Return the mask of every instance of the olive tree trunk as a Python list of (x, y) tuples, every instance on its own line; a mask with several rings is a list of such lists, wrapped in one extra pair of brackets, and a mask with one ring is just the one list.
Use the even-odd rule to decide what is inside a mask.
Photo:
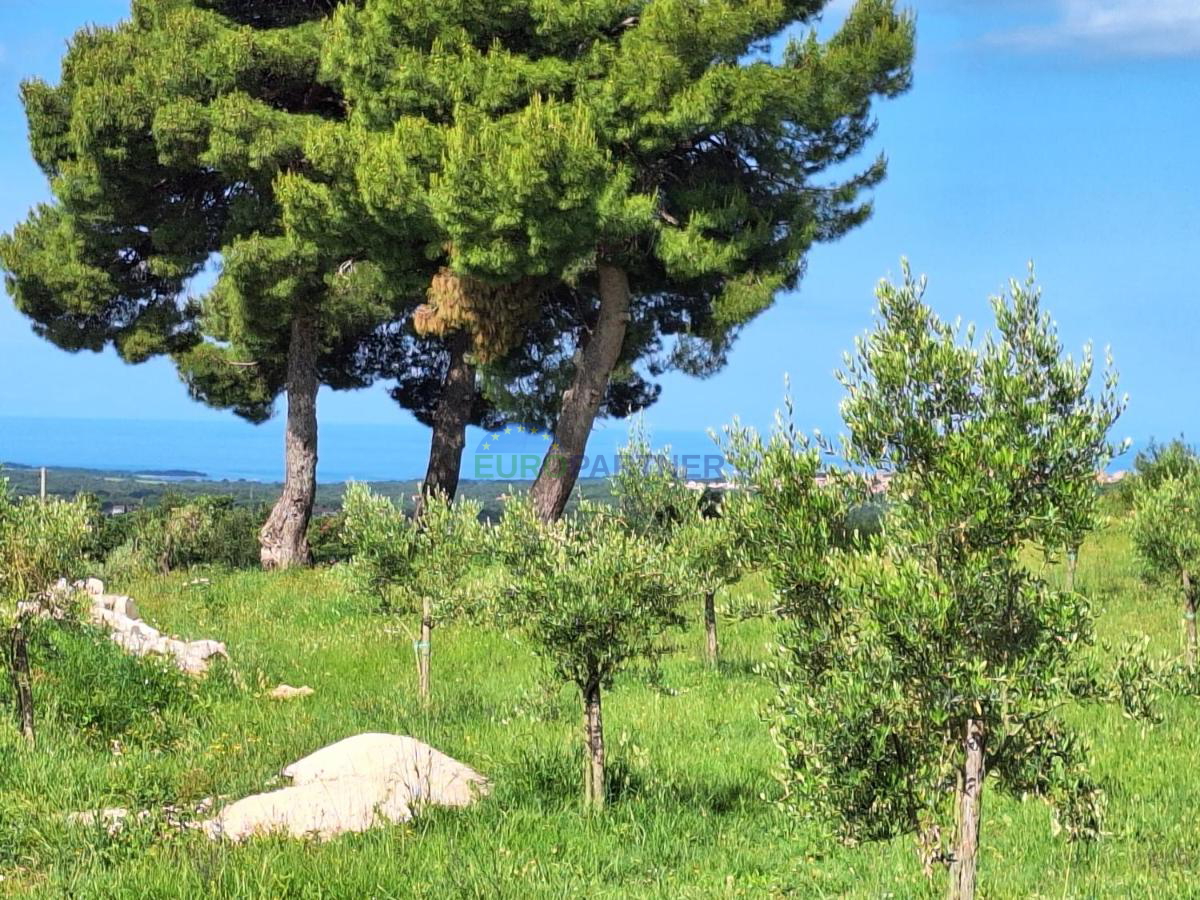
[(312, 319), (298, 315), (293, 321), (287, 359), (287, 418), (285, 440), (285, 480), (282, 494), (260, 532), (261, 560), (264, 569), (278, 569), (310, 564), (311, 556), (307, 535), (316, 493), (317, 435), (316, 401), (319, 385), (316, 366), (318, 353), (316, 324)]
[(1185, 569), (1182, 573), (1182, 581), (1184, 593), (1185, 607), (1184, 619), (1185, 623), (1186, 659), (1189, 669), (1194, 671), (1197, 663), (1197, 656), (1196, 591), (1193, 586), (1189, 571)]
[(707, 589), (704, 594), (704, 619), (706, 634), (706, 659), (709, 665), (714, 667), (718, 664), (719, 652), (717, 629), (717, 620), (715, 606), (715, 590)]
[(985, 750), (985, 731), (981, 721), (968, 718), (965, 729), (964, 746), (965, 754), (957, 788), (957, 834), (950, 870), (949, 900), (973, 900), (975, 893), (983, 785), (985, 776), (984, 758)]
[(621, 268), (603, 263), (598, 268), (600, 303), (598, 319), (579, 359), (571, 386), (564, 392), (554, 433), (554, 441), (544, 460), (531, 491), (531, 498), (536, 512), (543, 521), (554, 521), (561, 517), (579, 475), (589, 436), (608, 386), (610, 376), (619, 359), (627, 328), (630, 311), (630, 287), (627, 273)]
[(35, 741), (34, 709), (26, 630), (23, 622), (19, 618), (17, 622), (8, 632), (8, 661), (13, 684), (18, 725), (23, 736), (28, 744), (32, 746)]
[(600, 811), (604, 808), (606, 791), (605, 768), (605, 757), (600, 686), (598, 682), (594, 682), (583, 689), (585, 757), (584, 762), (585, 806), (594, 811)]
[(427, 470), (422, 487), (422, 502), (426, 496), (443, 495), (448, 499), (454, 499), (459, 482), (462, 457), (466, 440), (466, 429), (470, 419), (476, 396), (476, 369), (468, 360), (470, 341), (469, 334), (460, 331), (451, 336), (448, 342), (450, 361), (443, 383), (432, 425), (433, 430)]
[(416, 645), (418, 674), (418, 695), (423, 705), (428, 705), (430, 697), (431, 675), (431, 642), (433, 626), (432, 602), (427, 593), (422, 599), (422, 612), (420, 632), (420, 638)]

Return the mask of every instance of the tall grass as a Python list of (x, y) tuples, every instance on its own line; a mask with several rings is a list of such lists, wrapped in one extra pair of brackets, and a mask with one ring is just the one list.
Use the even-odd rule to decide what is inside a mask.
[[(786, 819), (775, 807), (774, 752), (758, 710), (770, 689), (754, 672), (774, 634), (771, 618), (733, 618), (723, 630), (723, 665), (714, 673), (705, 667), (698, 625), (678, 636), (657, 670), (635, 669), (606, 700), (612, 778), (610, 809), (598, 817), (580, 812), (577, 697), (544, 678), (532, 653), (515, 636), (463, 622), (439, 629), (432, 705), (425, 711), (417, 700), (411, 641), (402, 621), (349, 594), (336, 569), (271, 575), (248, 572), (213, 574), (206, 585), (183, 573), (125, 584), (149, 620), (168, 632), (227, 641), (237, 672), (217, 671), (203, 684), (177, 679), (150, 663), (131, 661), (87, 631), (35, 641), (36, 690), (44, 713), (39, 748), (27, 752), (7, 726), (0, 732), (0, 894), (87, 897), (582, 897), (939, 897), (942, 881), (924, 878), (909, 840), (853, 848), (820, 843), (815, 828)], [(987, 897), (1194, 897), (1200, 860), (1200, 778), (1194, 774), (1200, 702), (1166, 697), (1157, 727), (1126, 719), (1116, 705), (1083, 705), (1070, 713), (1087, 734), (1108, 798), (1107, 836), (1095, 846), (1071, 845), (1052, 835), (1050, 813), (1040, 802), (990, 797), (984, 811), (983, 888)], [(283, 765), (327, 743), (364, 730), (412, 734), (493, 777), (496, 792), (473, 810), (430, 813), (416, 822), (322, 844), (266, 839), (238, 847), (214, 844), (153, 817), (118, 834), (66, 824), (65, 812), (110, 806), (150, 809), (254, 792), (270, 785)], [(1141, 586), (1123, 525), (1117, 523), (1084, 545), (1078, 581), (1096, 605), (1099, 640), (1113, 645), (1146, 633), (1153, 655), (1177, 655), (1181, 637), (1177, 599)], [(739, 611), (771, 608), (762, 583), (754, 578), (730, 591), (728, 606)], [(261, 696), (278, 682), (312, 685), (315, 696), (282, 704)], [(1059, 567), (1030, 560), (1058, 579)]]

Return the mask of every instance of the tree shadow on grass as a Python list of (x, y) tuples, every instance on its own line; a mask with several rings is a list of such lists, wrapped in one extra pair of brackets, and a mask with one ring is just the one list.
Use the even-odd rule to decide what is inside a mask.
[[(611, 755), (606, 766), (607, 800), (609, 804), (644, 802), (665, 806), (680, 806), (718, 816), (763, 803), (760, 794), (762, 786), (751, 780), (739, 782), (730, 780), (670, 780), (659, 777), (652, 766), (632, 765), (630, 760), (620, 755)], [(497, 784), (503, 794), (520, 803), (535, 803), (541, 806), (562, 806), (582, 802), (583, 753), (560, 751), (546, 753), (524, 752), (515, 763), (499, 774)]]
[(664, 805), (680, 806), (718, 816), (732, 813), (749, 806), (762, 803), (759, 786), (748, 781), (738, 782), (723, 780), (665, 780), (655, 777), (653, 770), (631, 767), (625, 759), (618, 757), (609, 761), (607, 769), (607, 795), (609, 803), (622, 803), (642, 800)]

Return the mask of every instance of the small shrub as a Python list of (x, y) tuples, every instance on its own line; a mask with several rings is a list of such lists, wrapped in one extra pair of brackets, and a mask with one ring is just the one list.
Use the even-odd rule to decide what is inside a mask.
[(134, 577), (154, 571), (167, 572), (203, 565), (215, 565), (230, 568), (253, 568), (259, 564), (259, 531), (265, 518), (265, 510), (258, 507), (236, 506), (231, 497), (207, 496), (187, 499), (175, 494), (166, 494), (158, 505), (108, 519), (121, 519), (121, 524), (105, 525), (126, 538), (107, 553), (105, 567), (111, 578)]
[(136, 542), (128, 541), (110, 551), (105, 560), (101, 571), (106, 582), (112, 584), (124, 584), (157, 572), (156, 564), (150, 553), (145, 551)]
[(353, 483), (348, 486), (344, 497), (341, 539), (350, 552), (348, 571), (351, 583), (357, 592), (376, 597), (384, 610), (391, 610), (401, 599), (401, 585), (412, 575), (416, 559), (416, 531), (402, 509), (385, 496), (374, 494), (365, 484)]
[(345, 521), (343, 512), (338, 512), (314, 517), (309, 528), (308, 541), (315, 565), (329, 565), (348, 560), (352, 553), (344, 539), (343, 534)]

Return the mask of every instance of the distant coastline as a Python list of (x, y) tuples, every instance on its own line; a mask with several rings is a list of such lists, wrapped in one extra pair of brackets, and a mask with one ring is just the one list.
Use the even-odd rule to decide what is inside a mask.
[[(279, 483), (283, 476), (284, 423), (280, 417), (257, 426), (235, 420), (173, 422), (14, 417), (0, 416), (0, 458), (36, 468), (41, 466), (163, 478), (205, 478), (212, 481)], [(399, 418), (395, 425), (357, 425), (334, 423), (320, 425), (317, 476), (319, 484), (337, 485), (348, 481), (381, 482), (404, 481), (423, 478), (428, 460), (430, 433), (426, 427)], [(674, 453), (703, 455), (716, 451), (711, 439), (702, 427), (689, 431), (653, 429), (651, 439), (653, 447), (671, 446)], [(614, 460), (617, 448), (627, 443), (629, 422), (611, 421), (594, 431), (587, 451)], [(468, 431), (463, 477), (476, 475), (471, 456), (488, 434), (474, 427)], [(483, 478), (508, 475), (504, 466), (495, 466)]]
[[(103, 476), (120, 475), (135, 478), (141, 477), (189, 480), (211, 480), (207, 474), (203, 472), (184, 469), (140, 469), (134, 471), (69, 467), (53, 467), (79, 472)], [(41, 467), (24, 463), (9, 461), (0, 461), (0, 472), (6, 470), (39, 471)]]
[[(158, 421), (60, 419), (0, 416), (0, 456), (8, 472), (35, 471), (42, 466), (104, 478), (114, 477), (165, 481), (177, 484), (243, 485), (257, 497), (283, 480), (283, 422), (278, 418), (257, 427), (237, 420), (168, 422)], [(416, 481), (424, 475), (429, 449), (429, 430), (413, 423), (399, 420), (393, 425), (351, 425), (335, 423), (321, 425), (317, 482), (335, 489), (349, 481), (397, 484)], [(670, 446), (673, 454), (712, 454), (717, 450), (707, 433), (699, 428), (690, 431), (651, 429), (650, 439), (652, 447)], [(516, 471), (499, 464), (480, 467), (472, 459), (488, 434), (471, 428), (464, 458), (463, 479), (496, 476), (497, 481), (521, 480)], [(627, 439), (629, 422), (613, 421), (593, 433), (587, 452), (613, 459)], [(1135, 454), (1149, 443), (1141, 440), (1108, 467), (1110, 472), (1131, 468)]]

